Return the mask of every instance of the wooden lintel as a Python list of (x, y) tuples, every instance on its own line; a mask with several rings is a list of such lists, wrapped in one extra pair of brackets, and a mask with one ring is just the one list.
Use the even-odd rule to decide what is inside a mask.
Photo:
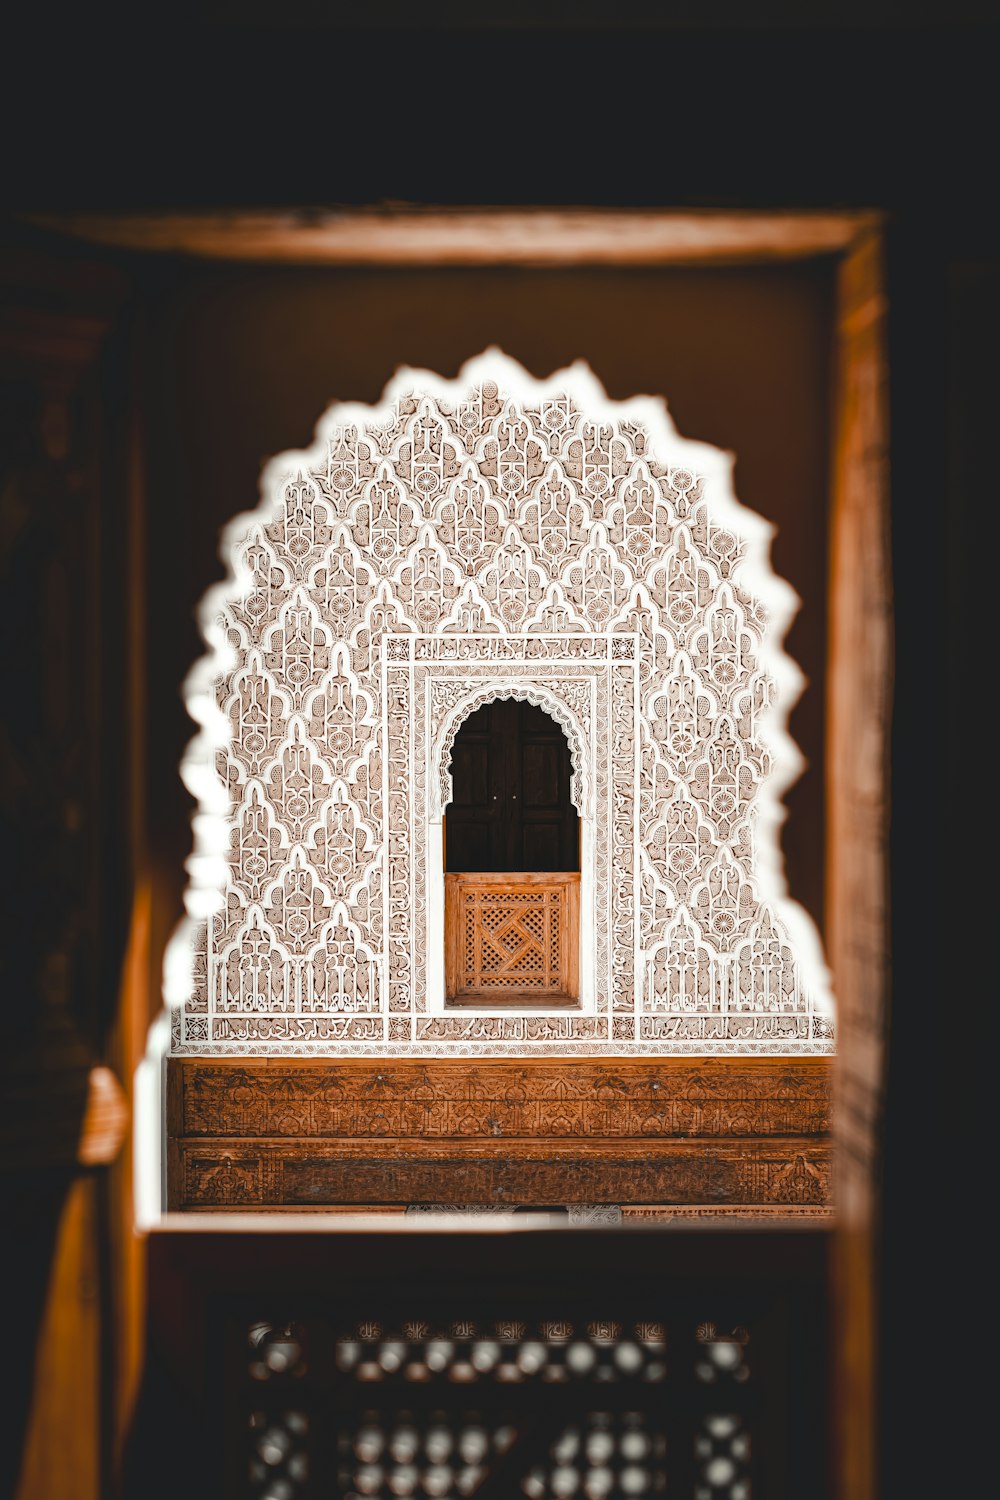
[(218, 260), (323, 265), (623, 265), (743, 264), (841, 253), (879, 222), (877, 214), (867, 210), (791, 211), (723, 210), (599, 209), (583, 207), (459, 208), (408, 206), (336, 207), (196, 213), (164, 212), (26, 216), (35, 224), (84, 241), (140, 252), (177, 254)]

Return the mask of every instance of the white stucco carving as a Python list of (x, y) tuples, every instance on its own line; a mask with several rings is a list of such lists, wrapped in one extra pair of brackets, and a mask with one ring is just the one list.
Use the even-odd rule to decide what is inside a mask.
[[(184, 769), (201, 802), (187, 927), (174, 945), (173, 983), (175, 1052), (240, 1053), (818, 1052), (832, 1050), (832, 1009), (814, 928), (785, 894), (778, 850), (781, 794), (796, 766), (783, 724), (800, 684), (780, 645), (795, 599), (768, 568), (768, 525), (734, 501), (729, 456), (678, 436), (658, 398), (612, 403), (583, 364), (538, 382), (498, 351), (487, 351), (450, 382), (425, 371), (401, 370), (377, 407), (336, 405), (322, 418), (314, 447), (268, 464), (259, 508), (231, 525), (224, 546), (233, 574), (206, 602), (205, 633), (215, 652), (191, 676), (192, 712), (204, 726)], [(543, 707), (564, 727), (573, 759), (573, 797), (583, 825), (581, 1009), (557, 1014), (448, 1013), (441, 988), (441, 817), (451, 793), (448, 765), (455, 732), (466, 715), (491, 696), (520, 696)], [(224, 858), (212, 842), (225, 824)]]

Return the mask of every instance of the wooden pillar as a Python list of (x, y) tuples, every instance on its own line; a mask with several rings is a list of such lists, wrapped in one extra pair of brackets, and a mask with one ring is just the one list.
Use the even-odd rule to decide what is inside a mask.
[(875, 1314), (873, 1294), (877, 1246), (879, 1125), (883, 1084), (888, 985), (888, 912), (887, 908), (888, 764), (892, 651), (888, 521), (885, 301), (881, 237), (875, 232), (862, 237), (842, 260), (838, 277), (837, 356), (831, 551), (831, 615), (828, 721), (828, 950), (838, 1008), (839, 1036), (835, 1089), (837, 1231), (833, 1290), (837, 1332), (835, 1379), (839, 1495), (845, 1500), (871, 1500), (875, 1493)]

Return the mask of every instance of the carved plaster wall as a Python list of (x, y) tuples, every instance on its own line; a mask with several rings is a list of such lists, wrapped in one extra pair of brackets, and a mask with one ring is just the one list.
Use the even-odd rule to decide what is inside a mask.
[[(734, 501), (729, 456), (676, 435), (660, 399), (612, 403), (582, 364), (540, 382), (497, 351), (487, 351), (450, 382), (425, 371), (401, 370), (378, 407), (333, 406), (309, 451), (282, 455), (265, 469), (259, 510), (232, 523), (224, 545), (232, 576), (207, 602), (205, 633), (214, 650), (191, 679), (192, 712), (205, 726), (185, 769), (201, 800), (188, 923), (181, 938), (188, 978), (172, 1021), (175, 1053), (239, 1054), (796, 1053), (832, 1051), (832, 1011), (815, 930), (785, 893), (778, 850), (781, 793), (796, 767), (783, 725), (800, 683), (780, 644), (795, 598), (769, 571), (767, 525)], [(448, 1012), (443, 999), (441, 818), (450, 797), (449, 754), (459, 723), (487, 698), (510, 694), (538, 703), (564, 727), (573, 757), (573, 797), (582, 818), (581, 1008), (570, 1013)], [(221, 818), (227, 833), (224, 865), (211, 852)]]

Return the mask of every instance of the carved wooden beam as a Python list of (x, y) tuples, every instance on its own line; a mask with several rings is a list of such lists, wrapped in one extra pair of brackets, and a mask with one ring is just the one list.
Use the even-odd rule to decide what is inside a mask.
[(362, 1061), (171, 1059), (168, 1072), (171, 1208), (273, 1208), (456, 1202), (519, 1205), (592, 1203), (823, 1208), (830, 1199), (830, 1062), (822, 1058), (686, 1060), (589, 1059)]

